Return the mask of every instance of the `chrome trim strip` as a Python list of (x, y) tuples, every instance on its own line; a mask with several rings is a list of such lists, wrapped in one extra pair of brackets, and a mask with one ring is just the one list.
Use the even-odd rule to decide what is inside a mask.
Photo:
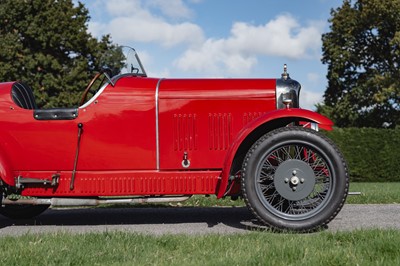
[(82, 109), (83, 109), (87, 107), (95, 101), (102, 93), (109, 84), (110, 83), (105, 83), (96, 93), (94, 96), (81, 106), (77, 108)]
[(160, 162), (159, 137), (159, 90), (160, 84), (163, 79), (162, 77), (158, 82), (156, 86), (155, 95), (155, 112), (156, 120), (155, 118), (156, 128), (156, 170), (160, 170)]

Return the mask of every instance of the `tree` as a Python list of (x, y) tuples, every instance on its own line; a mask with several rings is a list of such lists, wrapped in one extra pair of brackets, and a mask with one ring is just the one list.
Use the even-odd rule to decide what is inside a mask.
[(87, 29), (87, 23), (89, 19), (88, 11), (81, 2), (74, 6), (72, 0), (27, 0), (23, 1), (0, 0), (0, 81), (21, 80), (29, 84), (33, 88), (38, 107), (64, 107), (77, 105), (83, 91), (96, 71), (99, 71), (103, 64), (106, 53), (113, 53), (118, 59), (119, 47), (113, 44), (109, 35), (103, 36), (100, 41), (90, 35)]
[(389, 127), (394, 128), (400, 124), (400, 18), (400, 0), (358, 0), (353, 4), (351, 0), (345, 0), (342, 6), (335, 10), (331, 10), (330, 27), (330, 32), (323, 34), (322, 38), (323, 46), (323, 55), (322, 62), (328, 65), (328, 86), (324, 95), (324, 104), (317, 105), (317, 111), (331, 117), (338, 126), (343, 127), (353, 126), (358, 127)]

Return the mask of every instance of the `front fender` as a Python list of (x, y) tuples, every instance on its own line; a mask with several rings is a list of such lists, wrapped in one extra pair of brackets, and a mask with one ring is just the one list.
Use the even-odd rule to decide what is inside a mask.
[(309, 110), (293, 108), (291, 109), (281, 109), (269, 112), (246, 125), (238, 134), (235, 138), (227, 152), (225, 159), (220, 183), (217, 192), (217, 197), (219, 198), (223, 197), (226, 191), (231, 170), (232, 164), (241, 145), (249, 136), (254, 131), (261, 127), (266, 126), (267, 131), (262, 134), (263, 135), (269, 131), (285, 126), (296, 121), (306, 121), (318, 124), (320, 128), (327, 130), (332, 130), (333, 122), (328, 118), (315, 112)]

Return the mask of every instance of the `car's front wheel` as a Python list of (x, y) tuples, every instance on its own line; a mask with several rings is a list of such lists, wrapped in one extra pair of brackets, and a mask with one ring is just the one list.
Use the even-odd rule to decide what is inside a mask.
[(324, 226), (334, 218), (343, 206), (348, 192), (348, 178), (347, 167), (343, 157), (337, 147), (329, 139), (317, 132), (309, 129), (297, 127), (286, 127), (269, 132), (258, 140), (247, 153), (242, 168), (242, 192), (246, 203), (249, 208), (261, 222), (274, 229), (296, 231), (312, 231)]

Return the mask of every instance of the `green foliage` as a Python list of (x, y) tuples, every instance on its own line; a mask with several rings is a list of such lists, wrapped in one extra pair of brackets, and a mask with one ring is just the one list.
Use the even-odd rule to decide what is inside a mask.
[(400, 230), (359, 230), (350, 232), (326, 232), (311, 234), (277, 234), (266, 232), (254, 232), (245, 234), (192, 236), (184, 235), (169, 235), (157, 236), (119, 232), (92, 233), (75, 235), (66, 233), (40, 234), (33, 234), (16, 237), (5, 237), (1, 239), (0, 246), (2, 253), (0, 260), (1, 265), (308, 265), (400, 265)]
[(322, 38), (323, 44), (323, 55), (322, 62), (328, 65), (328, 86), (324, 95), (324, 104), (317, 106), (319, 112), (327, 114), (332, 118), (339, 127), (377, 127), (387, 126), (394, 128), (400, 124), (400, 18), (400, 0), (357, 0), (353, 5), (351, 0), (344, 0), (343, 5), (337, 9), (331, 11), (330, 26), (330, 32), (323, 34)]
[(352, 181), (374, 182), (395, 181), (400, 181), (400, 176), (399, 172), (400, 166), (400, 162), (398, 152), (400, 145), (400, 128), (391, 129), (357, 128), (346, 128), (344, 129), (337, 129), (324, 133), (329, 137), (337, 144), (344, 155), (350, 170), (350, 177)]
[(72, 0), (29, 0), (25, 1), (4, 0), (0, 1), (0, 81), (20, 80), (29, 84), (34, 90), (35, 97), (39, 107), (70, 107), (78, 104), (81, 94), (94, 74), (101, 69), (108, 59), (104, 55), (111, 52), (118, 59), (119, 51), (117, 46), (113, 45), (109, 36), (104, 36), (100, 41), (91, 36), (87, 31), (88, 11), (81, 3), (74, 5)]

